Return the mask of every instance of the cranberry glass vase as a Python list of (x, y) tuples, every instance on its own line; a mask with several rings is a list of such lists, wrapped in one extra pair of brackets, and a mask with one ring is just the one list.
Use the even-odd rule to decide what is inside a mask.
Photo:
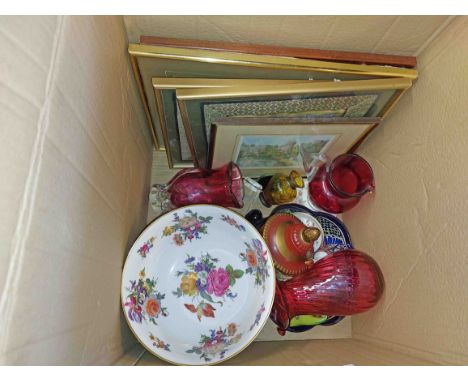
[(315, 263), (313, 267), (298, 275), (286, 281), (277, 281), (274, 304), (270, 317), (277, 324), (279, 333), (283, 334), (288, 327), (292, 318), (301, 315), (312, 315), (345, 316), (364, 312), (376, 305), (384, 291), (384, 279), (378, 264), (369, 256), (362, 252), (352, 249), (344, 249), (328, 255), (324, 258)]
[(242, 174), (238, 166), (234, 162), (230, 162), (216, 169), (205, 169), (197, 168), (180, 170), (166, 185), (155, 185), (152, 187), (151, 196), (153, 207), (156, 206), (164, 211), (177, 207), (195, 204), (210, 204), (228, 207), (243, 208), (243, 181)]
[(371, 166), (363, 158), (356, 154), (344, 154), (337, 157), (329, 164), (322, 164), (309, 182), (309, 196), (312, 203), (319, 208), (330, 213), (341, 213), (354, 207), (365, 193), (371, 192), (375, 189), (373, 173)]

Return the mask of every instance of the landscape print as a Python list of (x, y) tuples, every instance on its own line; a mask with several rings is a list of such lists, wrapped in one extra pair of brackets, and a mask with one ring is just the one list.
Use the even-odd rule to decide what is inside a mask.
[(237, 155), (235, 161), (240, 167), (245, 169), (264, 168), (296, 168), (302, 166), (302, 161), (300, 155), (300, 145), (303, 145), (303, 150), (309, 154), (318, 154), (334, 139), (334, 135), (320, 136), (301, 136), (279, 135), (257, 135), (253, 136), (241, 136), (239, 139)]

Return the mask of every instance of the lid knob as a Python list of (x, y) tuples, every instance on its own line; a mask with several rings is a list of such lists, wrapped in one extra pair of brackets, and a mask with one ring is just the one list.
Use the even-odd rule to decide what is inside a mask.
[(302, 230), (302, 235), (301, 235), (303, 240), (308, 243), (312, 243), (318, 239), (320, 235), (320, 231), (318, 228), (312, 227), (307, 227)]
[(303, 188), (304, 186), (304, 182), (302, 178), (298, 172), (294, 170), (292, 170), (287, 178), (288, 182), (293, 189), (299, 188)]
[(306, 226), (300, 219), (291, 214), (285, 213), (278, 213), (269, 217), (262, 230), (263, 235), (270, 249), (276, 268), (281, 272), (288, 275), (293, 275), (301, 273), (313, 265), (312, 255), (314, 242), (320, 237), (321, 232), (319, 228)]

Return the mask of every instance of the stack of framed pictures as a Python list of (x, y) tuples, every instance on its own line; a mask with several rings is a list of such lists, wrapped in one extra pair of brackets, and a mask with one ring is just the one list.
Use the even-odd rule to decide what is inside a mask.
[(205, 167), (216, 166), (231, 160), (237, 162), (245, 175), (254, 177), (284, 169), (301, 169), (298, 159), (298, 144), (332, 157), (354, 149), (365, 136), (377, 126), (417, 77), (417, 70), (406, 68), (331, 62), (220, 51), (212, 51), (137, 44), (130, 44), (129, 49), (133, 67), (157, 150), (166, 150), (169, 168)]

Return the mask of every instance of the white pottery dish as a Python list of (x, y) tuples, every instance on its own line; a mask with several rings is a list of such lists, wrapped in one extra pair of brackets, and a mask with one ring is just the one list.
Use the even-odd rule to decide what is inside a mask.
[(121, 295), (124, 314), (131, 329), (142, 345), (151, 353), (170, 363), (188, 365), (205, 365), (219, 363), (236, 355), (248, 346), (258, 334), (268, 319), (275, 295), (275, 273), (269, 250), (258, 231), (244, 218), (228, 209), (210, 205), (194, 205), (177, 209), (159, 217), (144, 230), (130, 249), (123, 271)]

